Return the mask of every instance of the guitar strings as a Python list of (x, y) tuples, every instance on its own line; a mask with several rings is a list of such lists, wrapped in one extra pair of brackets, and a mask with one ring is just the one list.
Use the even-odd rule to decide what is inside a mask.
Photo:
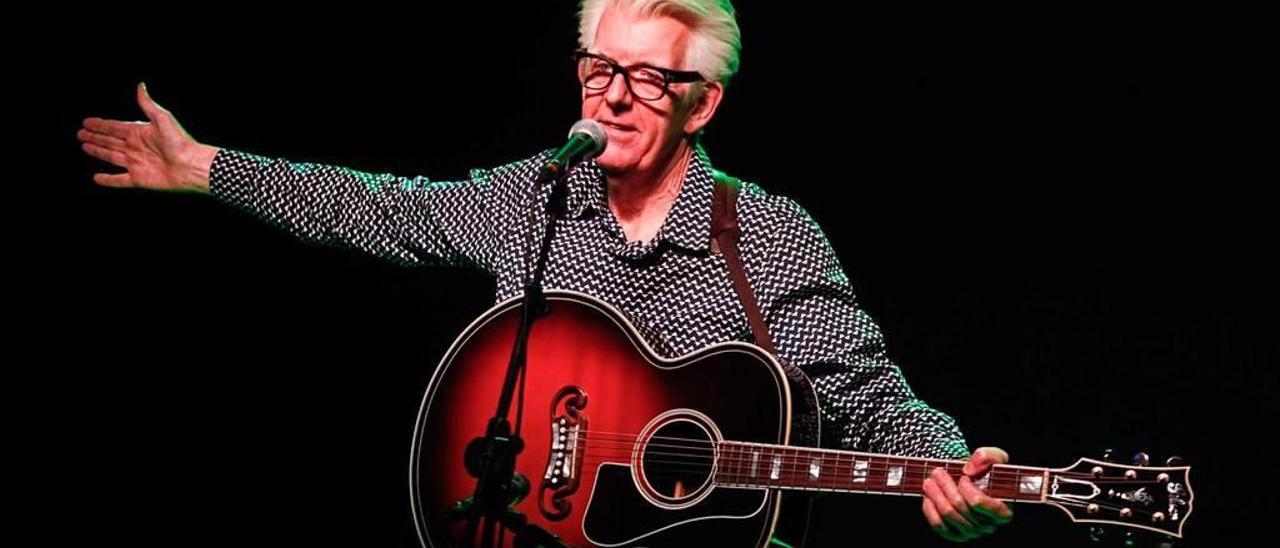
[[(680, 457), (709, 461), (717, 454), (712, 446), (700, 447), (691, 447), (675, 444), (664, 444), (639, 442), (632, 438), (614, 440), (592, 437), (587, 442), (586, 458), (630, 460), (633, 450), (643, 450), (645, 455)], [(780, 463), (791, 467), (808, 465), (816, 456), (822, 466), (839, 470), (853, 470), (857, 456), (852, 456), (847, 464), (843, 461), (846, 453), (835, 453), (832, 461), (833, 453), (806, 453), (804, 448), (783, 450)], [(933, 469), (939, 467), (963, 467), (964, 461), (923, 461), (910, 457), (872, 456), (867, 460), (871, 463), (864, 470), (878, 471), (899, 467), (915, 472), (922, 468)], [(1095, 478), (1091, 473), (1059, 472), (1054, 476), (1076, 479), (1086, 478), (1095, 483), (1134, 484), (1152, 480)], [(719, 463), (728, 470), (733, 470), (733, 466), (748, 462), (753, 459), (745, 455), (735, 456), (734, 452), (722, 450), (719, 454)], [(1009, 465), (997, 465), (994, 470), (999, 474), (1011, 476), (1025, 475)], [(653, 451), (650, 447), (677, 449), (692, 449), (687, 452)], [(710, 466), (710, 462), (700, 463), (689, 463), (704, 466)], [(892, 461), (896, 458), (903, 458), (902, 464)], [(732, 449), (750, 446), (728, 446)], [(772, 464), (772, 458), (768, 458), (767, 463)]]
[[(1123, 509), (1128, 508), (1140, 516), (1152, 516), (1157, 511), (1140, 508), (1135, 509), (1120, 502), (1114, 502), (1103, 499), (1083, 501), (1056, 495), (1046, 495), (1045, 500), (1033, 499), (1020, 499), (1017, 495), (1027, 495), (1022, 493), (988, 490), (986, 494), (1000, 500), (1011, 502), (1031, 502), (1054, 503), (1082, 508), (1086, 508), (1091, 504), (1097, 504), (1099, 508), (1118, 512)], [(837, 485), (820, 483), (813, 485), (805, 486), (782, 484), (772, 485), (765, 483), (750, 486), (753, 487), (802, 490), (837, 490), (888, 493), (911, 496), (922, 496), (921, 492), (917, 490), (918, 486), (904, 484), (896, 489), (857, 489), (843, 488)], [(669, 473), (652, 473), (647, 466), (645, 477), (660, 479), (680, 479), (680, 477)], [(736, 482), (717, 480), (713, 478), (712, 485), (733, 487)], [(701, 484), (693, 490), (701, 489)], [(781, 482), (781, 479), (773, 481)]]
[[(620, 439), (610, 439), (598, 436), (588, 437), (587, 445), (592, 448), (611, 443), (615, 457), (629, 457), (632, 449), (643, 449), (646, 454), (660, 454), (668, 456), (687, 456), (701, 458), (709, 458), (715, 447), (707, 440), (653, 436), (649, 439), (662, 438), (682, 442), (688, 442), (696, 445), (646, 442), (637, 441), (634, 435), (616, 434)], [(789, 448), (785, 446), (763, 445), (776, 451), (782, 451), (784, 464), (802, 463), (815, 457), (821, 459), (821, 464), (828, 465), (833, 457), (839, 464), (849, 453), (842, 452), (830, 453), (825, 450), (799, 447)], [(965, 461), (920, 460), (914, 457), (899, 457), (884, 455), (867, 455), (867, 459), (879, 465), (883, 462), (903, 458), (905, 466), (914, 467), (924, 466), (929, 468), (963, 466)], [(732, 456), (737, 450), (752, 447), (745, 442), (722, 442), (729, 445), (721, 445), (720, 460), (726, 463), (744, 462), (750, 458), (744, 455), (737, 457)], [(1097, 482), (1133, 483), (1141, 480), (1097, 478), (1090, 472), (1055, 472), (1055, 476), (1074, 479), (1086, 479)], [(685, 454), (652, 451), (647, 447), (658, 447), (693, 451)], [(1152, 469), (1144, 467), (1134, 467), (1133, 469), (1150, 471), (1171, 469), (1169, 467)], [(999, 465), (1002, 469), (1007, 470), (1016, 465)], [(595, 455), (603, 456), (601, 451), (589, 451)], [(884, 466), (899, 466), (895, 461)], [(860, 455), (852, 454), (851, 459), (857, 460)]]

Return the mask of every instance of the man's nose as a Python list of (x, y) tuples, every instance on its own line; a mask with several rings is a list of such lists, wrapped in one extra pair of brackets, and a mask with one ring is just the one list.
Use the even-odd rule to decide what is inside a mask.
[(616, 73), (609, 87), (606, 91), (605, 100), (612, 108), (624, 108), (629, 105), (633, 99), (628, 87), (625, 73)]

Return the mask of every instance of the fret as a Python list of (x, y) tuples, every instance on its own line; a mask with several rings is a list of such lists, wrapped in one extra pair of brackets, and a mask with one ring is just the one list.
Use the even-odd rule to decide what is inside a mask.
[(842, 453), (837, 453), (835, 466), (828, 476), (829, 480), (829, 488), (836, 489), (843, 487), (840, 482), (843, 472), (846, 468), (843, 462), (845, 455)]
[(1005, 498), (1009, 498), (1013, 491), (1012, 487), (1013, 483), (1009, 481), (1010, 475), (1008, 470), (999, 465), (994, 465), (986, 476), (988, 480), (985, 492), (997, 499)]
[(720, 460), (722, 464), (720, 469), (721, 471), (719, 475), (723, 478), (723, 483), (735, 484), (740, 483), (739, 473), (738, 472), (740, 467), (737, 458), (737, 454), (740, 448), (740, 444), (725, 442), (721, 442), (722, 451)]
[(820, 464), (821, 468), (821, 478), (817, 483), (816, 488), (824, 491), (828, 489), (829, 478), (832, 473), (836, 472), (834, 461), (839, 454), (819, 451)]
[(799, 458), (796, 450), (792, 448), (786, 448), (783, 454), (783, 487), (800, 487), (802, 484), (802, 474), (798, 466), (798, 462)]
[(807, 464), (803, 462), (803, 458), (798, 450), (793, 448), (789, 448), (784, 458), (784, 477), (787, 481), (787, 485), (798, 488), (803, 487), (805, 475), (807, 472)]
[(887, 494), (895, 494), (893, 486), (889, 486), (887, 472), (888, 467), (892, 461), (892, 457), (887, 457), (869, 456), (868, 458), (871, 462), (872, 469), (876, 471), (874, 484), (868, 487), (869, 491)]
[(1015, 470), (1009, 467), (1003, 467), (1001, 477), (996, 479), (1000, 493), (1003, 497), (1013, 499), (1018, 499), (1017, 494), (1017, 476)]
[(732, 445), (725, 443), (721, 443), (717, 458), (718, 470), (718, 476), (721, 481), (727, 483), (732, 481), (732, 476), (730, 467), (731, 463), (731, 457)]
[(747, 483), (747, 479), (745, 477), (745, 464), (743, 458), (745, 454), (749, 449), (747, 444), (738, 443), (736, 445), (734, 461), (734, 475), (736, 483), (743, 484)]
[(808, 484), (809, 462), (806, 451), (800, 450), (794, 450), (792, 457), (793, 484), (797, 488), (802, 489), (807, 488)]
[(870, 455), (865, 457), (869, 462), (871, 472), (868, 477), (868, 490), (872, 492), (878, 491), (883, 492), (887, 489), (885, 480), (887, 466), (890, 461), (888, 457)]
[(848, 488), (846, 475), (848, 474), (852, 462), (849, 454), (845, 453), (839, 453), (837, 459), (837, 467), (830, 475), (832, 489), (844, 490)]
[(744, 455), (749, 449), (747, 444), (739, 443), (736, 446), (734, 462), (735, 466), (734, 471), (735, 483), (742, 484), (748, 483), (747, 479), (745, 476), (745, 464), (743, 460)]
[(716, 477), (722, 482), (729, 482), (730, 475), (729, 464), (729, 452), (731, 449), (728, 444), (721, 443), (715, 459), (717, 467), (717, 472)]
[(893, 486), (894, 494), (905, 494), (909, 483), (912, 489), (920, 490), (920, 481), (924, 480), (923, 475), (928, 473), (928, 469), (923, 469), (918, 465), (913, 466), (912, 462), (903, 457), (901, 462), (894, 462), (901, 466), (903, 471), (911, 471), (911, 475), (906, 475), (907, 480)]
[[(797, 451), (795, 465), (797, 486), (801, 488), (808, 489), (812, 488), (813, 484), (812, 476), (814, 465), (812, 458), (818, 453), (816, 451), (806, 450)], [(821, 467), (819, 463), (818, 472), (820, 477), (821, 471)]]
[(798, 488), (802, 488), (804, 484), (804, 475), (806, 471), (800, 451), (795, 449), (789, 449), (784, 462), (787, 466), (788, 472), (788, 485)]
[(727, 458), (726, 470), (729, 483), (741, 483), (741, 479), (739, 476), (739, 470), (740, 468), (738, 458), (741, 448), (740, 444), (728, 444), (726, 448), (726, 460)]
[(829, 490), (836, 486), (835, 481), (837, 480), (840, 467), (840, 461), (841, 453), (829, 453), (830, 459), (824, 467), (823, 476), (824, 474), (823, 485), (823, 489)]
[(748, 448), (747, 444), (737, 444), (735, 452), (735, 478), (738, 483), (744, 483), (747, 481), (744, 477), (744, 466), (743, 457)]
[(984, 492), (995, 498), (1002, 498), (1005, 487), (1005, 480), (1001, 478), (1005, 474), (999, 465), (994, 465), (983, 478), (983, 484), (986, 486), (980, 485)]

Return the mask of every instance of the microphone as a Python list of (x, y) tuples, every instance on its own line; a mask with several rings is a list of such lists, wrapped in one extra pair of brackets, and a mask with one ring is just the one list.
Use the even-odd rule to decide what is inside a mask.
[(544, 164), (540, 173), (540, 180), (547, 180), (554, 177), (560, 177), (579, 162), (595, 157), (605, 150), (608, 140), (604, 127), (598, 122), (592, 119), (582, 119), (573, 125), (570, 129), (567, 142), (554, 153), (548, 161)]

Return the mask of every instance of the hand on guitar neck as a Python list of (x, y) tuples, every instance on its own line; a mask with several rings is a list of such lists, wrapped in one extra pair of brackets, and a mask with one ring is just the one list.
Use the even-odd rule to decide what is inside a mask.
[(973, 480), (987, 473), (993, 464), (1005, 464), (1009, 460), (1006, 452), (993, 446), (976, 449), (964, 467), (963, 474), (957, 482), (941, 467), (935, 468), (929, 477), (922, 482), (923, 496), (922, 509), (928, 524), (944, 539), (961, 542), (981, 537), (993, 533), (997, 527), (1012, 520), (1012, 511), (1006, 504), (987, 495), (974, 484)]

